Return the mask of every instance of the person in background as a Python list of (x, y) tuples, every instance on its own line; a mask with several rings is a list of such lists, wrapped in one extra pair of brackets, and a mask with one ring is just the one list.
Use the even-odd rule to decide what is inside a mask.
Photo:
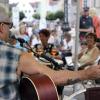
[(94, 30), (96, 34), (97, 38), (97, 43), (96, 44), (99, 49), (100, 49), (100, 20), (99, 16), (98, 16), (95, 8), (91, 8), (90, 11), (90, 13), (89, 13), (92, 18), (93, 22)]
[[(95, 64), (96, 59), (99, 57), (100, 53), (100, 52), (97, 46), (96, 45), (96, 40), (97, 38), (95, 34), (93, 33), (89, 33), (86, 35), (86, 39), (87, 47), (79, 53), (78, 58), (78, 62), (79, 62), (81, 67), (80, 68), (84, 68), (89, 65), (91, 64)], [(84, 67), (82, 67), (82, 66), (83, 66)]]
[(96, 9), (95, 8), (91, 8), (89, 11), (89, 14), (92, 18), (93, 22), (94, 30), (97, 36), (97, 38), (100, 38), (100, 19), (96, 12)]
[[(65, 66), (68, 66), (66, 67), (70, 70), (74, 70), (74, 66), (69, 66), (68, 64), (68, 60), (67, 62), (66, 57), (73, 57), (72, 56), (73, 53), (72, 50), (74, 46), (73, 43), (74, 45), (74, 43), (70, 34), (69, 33), (65, 33), (64, 35), (64, 39), (62, 44), (63, 44), (60, 50), (61, 52), (61, 56)], [(67, 59), (68, 59), (69, 58), (67, 58)]]
[(48, 42), (54, 44), (59, 50), (61, 46), (61, 44), (60, 46), (61, 40), (58, 34), (56, 29), (55, 29), (51, 31), (50, 37), (48, 41)]
[(74, 43), (70, 34), (69, 33), (65, 33), (64, 36), (63, 44), (62, 49), (63, 52), (67, 52), (65, 53), (69, 56), (72, 56), (72, 52), (73, 44)]
[[(28, 36), (26, 23), (25, 22), (21, 22), (19, 25), (19, 28), (18, 33), (19, 33), (17, 37), (18, 38), (24, 39), (26, 42), (30, 44), (30, 37)], [(26, 43), (22, 43), (19, 41), (17, 41), (15, 45), (16, 47), (25, 51), (28, 51), (29, 48)]]
[(39, 34), (34, 35), (33, 33), (30, 38), (30, 43), (32, 48), (37, 44), (41, 44), (40, 37), (39, 39)]
[(9, 37), (9, 30), (11, 27), (11, 22), (8, 15), (7, 7), (1, 3), (0, 4), (0, 77), (1, 75), (0, 82), (0, 100), (21, 100), (18, 90), (18, 85), (19, 81), (18, 81), (20, 78), (21, 72), (26, 73), (28, 75), (38, 74), (42, 74), (50, 76), (52, 80), (53, 80), (56, 85), (62, 85), (73, 84), (73, 83), (88, 79), (100, 78), (100, 65), (95, 66), (85, 70), (77, 71), (59, 70), (60, 71), (53, 70), (44, 65), (40, 64), (33, 56), (31, 53), (25, 52), (24, 52), (8, 43)]
[(19, 35), (27, 35), (28, 37), (28, 33), (27, 24), (26, 23), (22, 21), (22, 22), (19, 23)]
[(83, 50), (87, 48), (87, 44), (86, 41), (82, 41), (80, 45), (80, 52), (85, 51)]
[(43, 47), (44, 52), (47, 53), (49, 53), (52, 57), (53, 55), (53, 58), (57, 59), (61, 59), (62, 61), (62, 59), (59, 55), (59, 49), (56, 44), (56, 47), (52, 42), (51, 44), (49, 40), (50, 38), (50, 34), (51, 34), (49, 30), (47, 29), (42, 29), (39, 31), (39, 35), (41, 42), (41, 43)]
[(94, 32), (93, 25), (92, 17), (89, 16), (89, 7), (84, 7), (83, 9), (82, 16), (80, 18), (80, 24), (79, 28), (81, 29), (79, 29), (80, 33), (79, 36), (80, 42), (83, 41), (84, 41), (86, 34), (92, 32), (93, 33)]
[[(50, 32), (48, 29), (41, 29), (39, 32), (39, 37), (41, 41), (41, 44), (34, 45), (37, 47), (35, 48), (37, 48), (42, 46), (42, 47), (45, 53), (47, 53), (51, 54), (53, 47), (54, 49), (54, 44), (50, 43), (49, 44)], [(40, 45), (41, 45), (41, 46), (40, 46)]]

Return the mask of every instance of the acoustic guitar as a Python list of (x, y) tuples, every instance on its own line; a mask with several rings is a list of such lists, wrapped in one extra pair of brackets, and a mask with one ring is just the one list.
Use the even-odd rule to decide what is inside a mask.
[(20, 89), (21, 100), (59, 100), (58, 95), (55, 84), (54, 83), (50, 77), (45, 75), (37, 74), (29, 76), (23, 76), (20, 81), (19, 89)]

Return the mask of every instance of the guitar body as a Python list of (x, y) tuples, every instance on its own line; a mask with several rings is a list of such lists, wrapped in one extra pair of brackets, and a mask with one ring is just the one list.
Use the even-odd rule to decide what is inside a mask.
[(48, 76), (39, 74), (37, 74), (35, 75), (21, 77), (23, 78), (20, 80), (20, 84), (19, 88), (20, 90), (21, 100), (59, 100), (58, 97), (58, 95), (55, 84), (53, 82)]

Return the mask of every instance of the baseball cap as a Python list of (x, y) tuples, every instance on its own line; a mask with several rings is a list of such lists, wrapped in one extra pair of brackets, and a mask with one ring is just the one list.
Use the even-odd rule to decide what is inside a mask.
[(12, 24), (11, 20), (9, 16), (9, 11), (7, 7), (7, 6), (2, 3), (0, 3), (0, 23), (10, 24), (8, 25), (11, 26), (12, 26)]
[(84, 7), (83, 10), (85, 11), (89, 11), (89, 7)]

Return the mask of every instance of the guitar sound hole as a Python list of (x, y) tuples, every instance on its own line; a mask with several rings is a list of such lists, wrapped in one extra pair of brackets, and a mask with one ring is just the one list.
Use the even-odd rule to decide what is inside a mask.
[(22, 80), (21, 78), (20, 84), (20, 88), (19, 86), (20, 90), (21, 100), (38, 100), (38, 97), (36, 92), (35, 89), (32, 84), (27, 78), (23, 78)]

